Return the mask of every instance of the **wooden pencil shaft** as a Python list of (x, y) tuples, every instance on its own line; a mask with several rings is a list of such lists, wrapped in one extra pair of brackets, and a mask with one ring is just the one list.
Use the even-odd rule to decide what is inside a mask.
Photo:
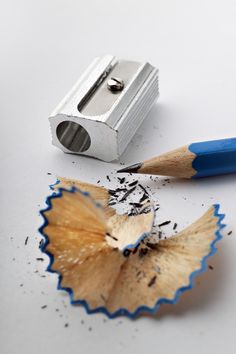
[(170, 176), (185, 178), (191, 178), (196, 172), (192, 166), (192, 162), (195, 157), (195, 155), (189, 151), (187, 146), (183, 146), (185, 147), (180, 148), (145, 161), (141, 166), (138, 171), (138, 173), (147, 174)]

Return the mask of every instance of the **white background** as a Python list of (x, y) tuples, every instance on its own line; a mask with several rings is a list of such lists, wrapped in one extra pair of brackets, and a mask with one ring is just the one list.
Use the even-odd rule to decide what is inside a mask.
[[(221, 211), (226, 213), (224, 238), (218, 246), (219, 252), (209, 263), (215, 267), (199, 277), (195, 289), (184, 296), (176, 306), (164, 306), (155, 318), (145, 317), (133, 321), (123, 318), (106, 321), (104, 315), (87, 315), (83, 308), (71, 306), (67, 295), (56, 290), (56, 276), (45, 273), (48, 257), (42, 262), (36, 260), (41, 254), (38, 249), (39, 235), (36, 230), (42, 222), (38, 212), (44, 205), (45, 196), (49, 194), (48, 185), (59, 175), (95, 182), (100, 178), (104, 185), (111, 186), (115, 181), (108, 183), (105, 175), (114, 171), (120, 163), (105, 163), (89, 158), (66, 155), (52, 146), (47, 117), (95, 56), (108, 53), (133, 60), (148, 61), (160, 69), (160, 99), (140, 128), (122, 158), (122, 162), (129, 164), (195, 141), (235, 136), (236, 123), (236, 1), (185, 0), (146, 1), (136, 0), (115, 1), (67, 0), (14, 1), (8, 0), (1, 4), (0, 21), (1, 50), (0, 57), (1, 115), (0, 141), (1, 167), (0, 215), (1, 247), (0, 267), (1, 271), (0, 312), (0, 332), (1, 354), (98, 353), (158, 353), (162, 354), (235, 353), (236, 243), (235, 197), (236, 187), (235, 175), (220, 177), (198, 181), (173, 181), (164, 187), (160, 181), (155, 184), (142, 176), (142, 183), (151, 186), (161, 205), (158, 217), (161, 221), (171, 218), (178, 222), (180, 229), (202, 214), (213, 202), (221, 203)], [(28, 245), (23, 245), (29, 235)], [(233, 235), (226, 235), (232, 229)]]

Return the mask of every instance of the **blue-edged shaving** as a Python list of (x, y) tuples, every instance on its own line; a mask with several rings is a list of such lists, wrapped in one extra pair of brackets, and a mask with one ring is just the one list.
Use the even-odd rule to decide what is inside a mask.
[[(155, 314), (161, 304), (168, 303), (175, 304), (183, 292), (192, 288), (195, 276), (207, 269), (207, 259), (217, 251), (215, 245), (221, 238), (221, 230), (225, 225), (221, 223), (224, 215), (219, 213), (219, 205), (214, 205), (199, 219), (187, 228), (168, 239), (155, 242), (150, 242), (153, 219), (152, 212), (131, 217), (116, 214), (115, 210), (108, 206), (107, 189), (75, 181), (65, 180), (54, 186), (55, 192), (47, 200), (47, 209), (40, 211), (45, 221), (39, 230), (46, 240), (41, 250), (49, 255), (50, 260), (48, 271), (55, 272), (59, 275), (58, 288), (69, 292), (71, 304), (80, 304), (84, 306), (88, 313), (102, 312), (111, 318), (121, 315), (125, 315), (132, 318), (143, 313)], [(126, 236), (130, 233), (136, 236), (137, 242), (127, 249), (125, 243), (131, 244)]]

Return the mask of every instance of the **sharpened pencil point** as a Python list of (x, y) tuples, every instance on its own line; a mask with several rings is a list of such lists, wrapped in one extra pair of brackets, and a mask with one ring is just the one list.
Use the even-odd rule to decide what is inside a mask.
[(142, 164), (143, 163), (137, 163), (135, 164), (134, 164), (130, 166), (124, 168), (117, 171), (117, 173), (138, 173), (138, 170), (141, 168)]

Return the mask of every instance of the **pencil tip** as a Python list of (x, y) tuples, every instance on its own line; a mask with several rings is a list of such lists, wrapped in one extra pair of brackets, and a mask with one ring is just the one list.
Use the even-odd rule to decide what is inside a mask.
[(138, 173), (138, 170), (141, 168), (142, 164), (143, 163), (138, 163), (131, 165), (122, 169), (118, 170), (117, 173)]

